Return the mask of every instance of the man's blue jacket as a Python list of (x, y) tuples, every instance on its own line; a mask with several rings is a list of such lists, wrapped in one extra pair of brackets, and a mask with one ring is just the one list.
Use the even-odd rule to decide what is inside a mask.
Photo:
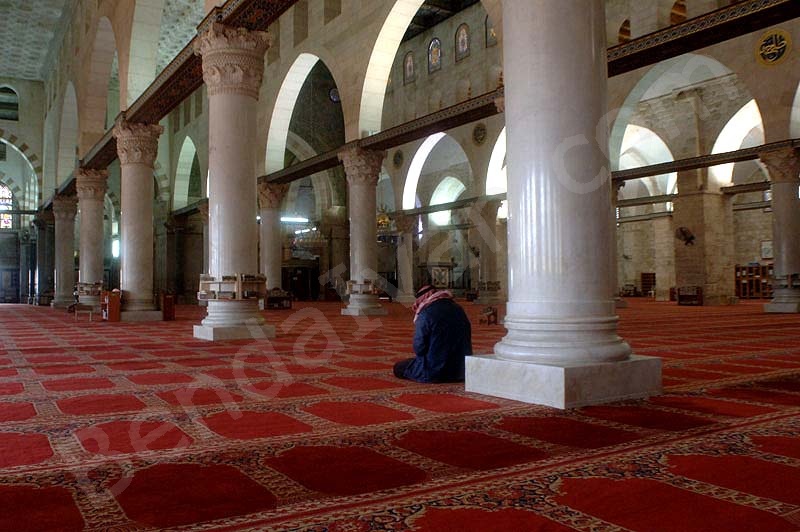
[(465, 364), (464, 357), (472, 355), (471, 332), (471, 325), (463, 309), (454, 300), (444, 299), (435, 302), (423, 309), (417, 317), (413, 346), (416, 356), (412, 363), (406, 368), (404, 376), (409, 379), (424, 383), (447, 382), (460, 382), (464, 380)]

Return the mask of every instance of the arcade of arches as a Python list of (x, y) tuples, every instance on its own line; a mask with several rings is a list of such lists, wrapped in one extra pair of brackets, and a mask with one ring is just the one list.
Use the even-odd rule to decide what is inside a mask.
[[(411, 306), (416, 288), (429, 283), (448, 289), (468, 308), (499, 307), (505, 334), (481, 356), (467, 359), (466, 392), (565, 409), (662, 393), (662, 359), (637, 354), (618, 331), (617, 310), (631, 301), (669, 307), (688, 302), (714, 308), (763, 302), (757, 313), (780, 318), (800, 312), (800, 19), (794, 17), (609, 78), (605, 50), (735, 5), (746, 9), (758, 2), (719, 0), (302, 0), (294, 2), (262, 32), (202, 21), (251, 0), (77, 0), (36, 2), (45, 30), (36, 42), (21, 14), (8, 15), (0, 53), (0, 302), (30, 305), (26, 311), (61, 313), (75, 303), (100, 310), (98, 286), (122, 291), (121, 319), (144, 329), (163, 317), (163, 295), (169, 295), (193, 317), (191, 335), (198, 341), (220, 343), (285, 337), (290, 329), (277, 324), (269, 301), (290, 299), (305, 310), (340, 302), (339, 319), (358, 324), (377, 322)], [(126, 112), (153, 95), (149, 88), (187, 46), (202, 64), (202, 84), (184, 100), (169, 102), (167, 115), (152, 124), (130, 121)], [(419, 127), (420, 119), (502, 89), (495, 111), (471, 122), (371, 149), (369, 139)], [(304, 161), (334, 153), (337, 160), (320, 171), (289, 173)], [(105, 166), (85, 165), (110, 138), (117, 150)], [(220, 282), (241, 274), (257, 280), (254, 285)], [(655, 164), (662, 167), (641, 177), (624, 176)], [(716, 159), (731, 151), (746, 154), (717, 165)]]

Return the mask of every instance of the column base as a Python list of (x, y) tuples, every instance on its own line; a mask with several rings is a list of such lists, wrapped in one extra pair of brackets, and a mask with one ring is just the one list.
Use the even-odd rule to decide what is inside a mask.
[(123, 310), (120, 314), (120, 320), (123, 322), (146, 322), (163, 321), (163, 315), (162, 311), (154, 310)]
[(360, 294), (354, 293), (350, 295), (350, 300), (347, 308), (341, 310), (341, 315), (348, 316), (383, 316), (388, 314), (388, 311), (381, 306), (376, 295), (370, 294)]
[(50, 304), (51, 308), (64, 309), (75, 303), (74, 296), (69, 298), (65, 298), (61, 299), (57, 298), (53, 300)]
[(487, 356), (472, 356), (466, 358), (466, 391), (562, 409), (566, 409), (623, 400), (644, 398), (661, 393), (661, 358), (632, 355), (628, 360), (618, 362), (552, 365), (503, 360), (491, 355)]
[(200, 325), (195, 325), (193, 331), (195, 338), (212, 341), (243, 339), (265, 339), (275, 337), (275, 328), (270, 325), (266, 325), (263, 316), (259, 313), (257, 300), (208, 300), (207, 316)]
[(800, 302), (772, 302), (764, 305), (764, 313), (800, 313)]

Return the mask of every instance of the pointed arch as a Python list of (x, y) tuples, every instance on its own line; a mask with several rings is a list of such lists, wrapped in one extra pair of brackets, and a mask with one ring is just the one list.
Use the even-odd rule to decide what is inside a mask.
[[(765, 143), (764, 127), (762, 117), (757, 102), (753, 99), (742, 107), (726, 124), (717, 138), (711, 154), (723, 153), (740, 149), (744, 147), (758, 146)], [(721, 186), (732, 184), (735, 163), (730, 163), (709, 168), (710, 177), (716, 185)], [(743, 145), (747, 139), (752, 146)], [(752, 135), (753, 130), (757, 130)]]
[(102, 16), (98, 21), (90, 59), (88, 80), (81, 123), (83, 124), (83, 131), (88, 133), (88, 137), (82, 144), (86, 149), (100, 138), (106, 129), (106, 118), (108, 103), (109, 82), (111, 77), (113, 61), (117, 51), (115, 35), (110, 20)]
[[(367, 136), (382, 129), (382, 118), (385, 95), (392, 66), (403, 38), (409, 25), (425, 0), (396, 0), (386, 17), (371, 52), (362, 89), (359, 108), (358, 137)], [(498, 30), (502, 27), (502, 0), (481, 0), (481, 3)]]
[(76, 167), (77, 161), (77, 151), (79, 140), (79, 135), (78, 104), (75, 89), (72, 82), (68, 82), (65, 91), (62, 104), (62, 108), (58, 142), (58, 158), (56, 174), (56, 186), (60, 185), (73, 172)]
[(189, 135), (184, 140), (179, 155), (175, 175), (173, 201), (173, 210), (179, 209), (187, 206), (189, 202), (189, 193), (192, 169), (195, 159), (197, 159), (197, 147)]

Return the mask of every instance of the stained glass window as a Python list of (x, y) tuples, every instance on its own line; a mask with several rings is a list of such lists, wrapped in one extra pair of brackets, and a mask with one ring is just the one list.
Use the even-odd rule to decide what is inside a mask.
[(1, 212), (3, 211), (10, 211), (13, 207), (13, 196), (11, 190), (6, 185), (0, 184), (0, 229), (12, 229), (12, 215)]
[(429, 73), (431, 73), (441, 69), (442, 63), (442, 48), (441, 41), (437, 38), (433, 38), (429, 45), (428, 56), (428, 67)]
[(470, 50), (471, 46), (470, 39), (470, 30), (468, 24), (461, 24), (456, 32), (455, 38), (456, 60), (458, 62), (470, 55)]
[(403, 73), (404, 84), (412, 83), (416, 78), (416, 74), (414, 57), (413, 52), (408, 52), (404, 59), (404, 75)]

